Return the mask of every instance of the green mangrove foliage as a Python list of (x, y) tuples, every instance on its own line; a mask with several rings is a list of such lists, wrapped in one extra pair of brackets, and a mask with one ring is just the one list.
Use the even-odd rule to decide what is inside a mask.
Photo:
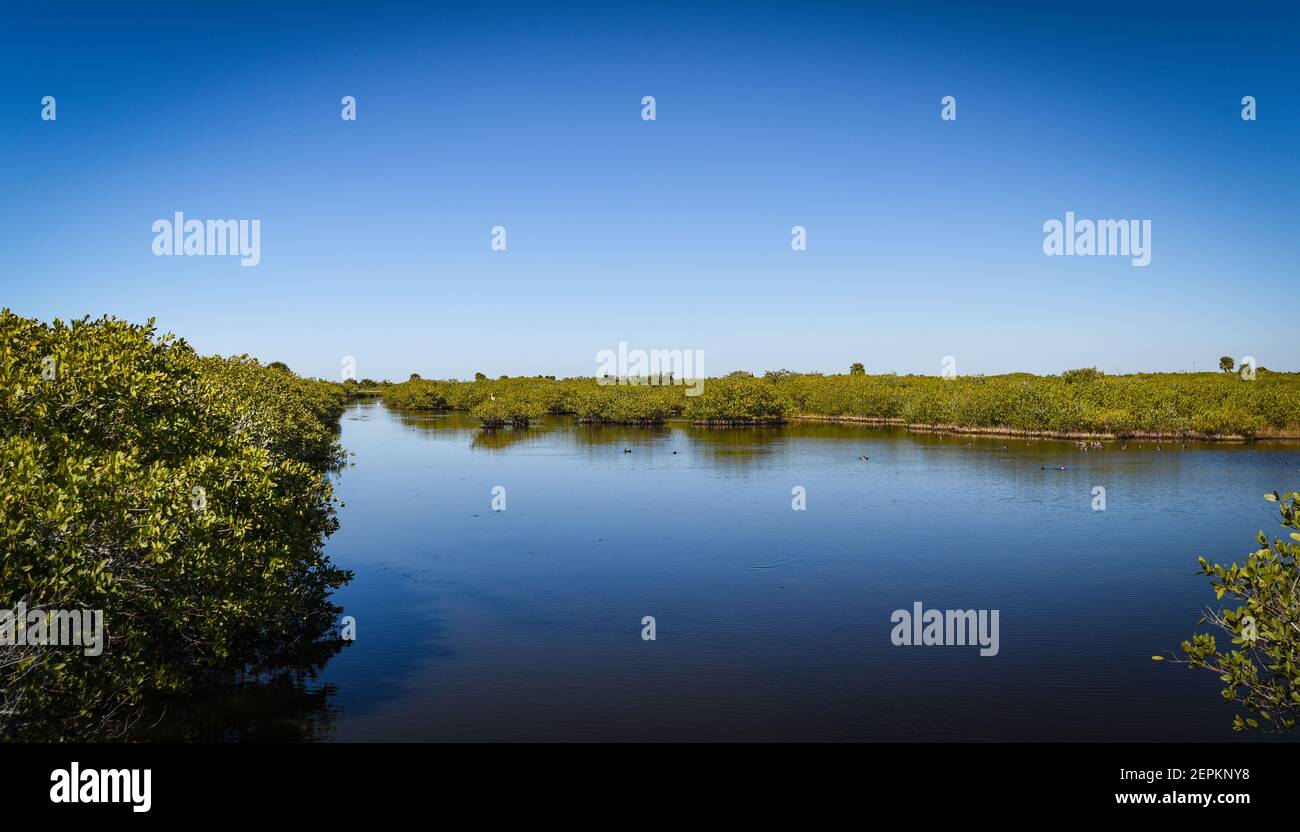
[(505, 393), (499, 398), (494, 394), (489, 394), (488, 398), (481, 400), (470, 409), (471, 416), (479, 420), (484, 428), (492, 428), (508, 425), (516, 427), (523, 427), (547, 413), (547, 406), (540, 391), (514, 390)]
[(657, 385), (605, 385), (593, 383), (574, 386), (571, 396), (566, 397), (563, 401), (572, 403), (572, 411), (580, 422), (592, 424), (655, 424), (681, 414), (686, 400), (680, 387)]
[(733, 375), (724, 378), (709, 380), (704, 384), (701, 395), (687, 398), (684, 415), (698, 423), (719, 424), (750, 423), (757, 424), (773, 424), (782, 422), (793, 410), (793, 403), (784, 393), (782, 383)]
[(340, 385), (300, 378), (286, 369), (265, 367), (249, 357), (200, 357), (182, 339), (155, 335), (152, 321), (143, 327), (108, 318), (47, 325), (0, 311), (0, 615), (16, 608), (102, 611), (104, 641), (100, 655), (48, 644), (0, 641), (0, 736), (10, 739), (81, 739), (124, 735), (145, 701), (188, 691), (206, 679), (273, 665), (277, 657), (331, 634), (338, 611), (328, 596), (351, 577), (324, 557), (323, 540), (336, 529), (335, 504), (325, 470), (343, 458), (335, 433), (348, 396)]
[(1300, 436), (1300, 374), (1259, 371), (1254, 379), (1224, 373), (1139, 374), (1110, 377), (1093, 368), (1072, 369), (1054, 377), (1023, 374), (960, 377), (867, 375), (855, 369), (847, 375), (798, 374), (787, 370), (773, 371), (758, 379), (744, 372), (705, 381), (701, 396), (690, 396), (685, 385), (602, 385), (593, 378), (562, 379), (518, 378), (464, 382), (415, 379), (384, 388), (384, 400), (397, 407), (471, 410), (485, 401), (495, 401), (480, 412), (498, 425), (505, 414), (558, 413), (572, 414), (584, 422), (642, 424), (682, 416), (702, 423), (761, 424), (802, 417), (874, 421), (936, 428), (1066, 434), (1085, 433), (1120, 436), (1215, 437)]
[(1280, 504), (1281, 526), (1288, 532), (1288, 539), (1275, 538), (1271, 543), (1261, 530), (1256, 539), (1259, 548), (1249, 554), (1243, 563), (1226, 566), (1200, 558), (1200, 574), (1210, 577), (1217, 599), (1239, 602), (1238, 607), (1213, 609), (1203, 617), (1229, 637), (1233, 648), (1221, 650), (1214, 635), (1204, 632), (1181, 644), (1189, 667), (1212, 670), (1225, 685), (1221, 696), (1246, 708), (1251, 716), (1234, 715), (1233, 730), (1255, 730), (1264, 725), (1281, 731), (1291, 731), (1300, 715), (1300, 517), (1300, 491), (1281, 495), (1275, 492), (1265, 498)]
[(377, 381), (370, 379), (347, 379), (341, 382), (341, 386), (350, 398), (360, 398), (381, 396), (385, 388), (392, 384), (387, 381)]
[(1300, 430), (1300, 375), (1260, 372), (1254, 380), (1219, 373), (1157, 374), (1105, 376), (1090, 368), (1047, 377), (1024, 374), (946, 378), (921, 376), (796, 377), (779, 383), (798, 413), (876, 419), (908, 424), (955, 427), (968, 429), (999, 428), (1029, 432), (1081, 432), (1117, 435), (1242, 436), (1297, 434)]

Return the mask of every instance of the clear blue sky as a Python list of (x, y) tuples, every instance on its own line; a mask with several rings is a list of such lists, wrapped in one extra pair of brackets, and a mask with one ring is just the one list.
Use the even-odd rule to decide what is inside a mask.
[[(355, 355), (362, 377), (593, 374), (601, 348), (703, 349), (708, 373), (779, 368), (841, 372), (854, 360), (874, 371), (939, 373), (942, 356), (956, 356), (958, 373), (1059, 370), (1090, 364), (1109, 371), (1213, 369), (1219, 355), (1252, 356), (1271, 369), (1300, 369), (1295, 310), (1300, 182), (1300, 15), (1294, 3), (1028, 4), (985, 11), (973, 3), (622, 4), (172, 3), (9, 3), (0, 36), (0, 303), (28, 317), (153, 317), (204, 352), (249, 353), (308, 374), (336, 377), (341, 356)], [(234, 257), (153, 257), (151, 224), (179, 210), (194, 218), (260, 218), (262, 264), (244, 269)], [(1082, 217), (1152, 220), (1153, 260), (1143, 269), (1120, 257), (1044, 257), (1042, 223), (1070, 210)], [(338, 118), (342, 95), (358, 98), (357, 122)], [(941, 96), (957, 97), (958, 121), (939, 119)], [(790, 250), (791, 226), (808, 228), (808, 251)], [(57, 97), (57, 122), (39, 119), (43, 95)], [(1257, 97), (1258, 121), (1240, 119), (1242, 95)], [(657, 97), (657, 121), (641, 121), (641, 96)], [(490, 228), (507, 228), (508, 251), (491, 251)]]

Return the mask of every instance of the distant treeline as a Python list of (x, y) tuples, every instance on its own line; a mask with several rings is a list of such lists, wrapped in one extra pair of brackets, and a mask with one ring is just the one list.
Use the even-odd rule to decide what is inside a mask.
[(96, 656), (75, 647), (34, 644), (19, 631), (0, 641), (0, 739), (87, 739), (128, 737), (146, 699), (204, 689), (217, 679), (270, 667), (308, 643), (330, 643), (338, 611), (328, 596), (351, 577), (324, 556), (323, 541), (338, 526), (327, 469), (342, 461), (337, 423), (350, 398), (341, 384), (300, 378), (281, 366), (264, 366), (249, 357), (201, 357), (184, 341), (115, 319), (43, 323), (0, 311), (0, 618), (16, 609), (102, 611), (104, 644)]
[(466, 410), (486, 427), (524, 425), (546, 414), (570, 414), (585, 422), (642, 424), (682, 417), (702, 424), (772, 424), (798, 418), (877, 422), (933, 429), (1060, 435), (1079, 434), (1221, 438), (1300, 437), (1300, 374), (1271, 372), (1261, 368), (1252, 380), (1233, 373), (1161, 373), (1108, 376), (1090, 367), (1053, 376), (1022, 374), (953, 377), (850, 374), (828, 375), (776, 371), (759, 378), (743, 372), (705, 381), (700, 396), (689, 396), (682, 384), (602, 383), (596, 379), (509, 378), (469, 381), (412, 380), (384, 388), (383, 401), (398, 408)]
[(383, 391), (394, 383), (386, 380), (380, 381), (369, 379), (358, 380), (354, 379), (346, 379), (340, 383), (343, 390), (352, 398), (362, 398), (382, 395)]

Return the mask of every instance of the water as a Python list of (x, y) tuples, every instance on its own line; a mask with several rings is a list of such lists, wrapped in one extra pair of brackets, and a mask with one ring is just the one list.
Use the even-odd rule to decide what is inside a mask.
[[(462, 414), (397, 412), (371, 401), (354, 405), (343, 419), (342, 442), (354, 456), (338, 479), (341, 527), (327, 547), (334, 561), (357, 574), (336, 599), (357, 621), (357, 636), (310, 685), (328, 701), (328, 718), (311, 722), (316, 738), (340, 740), (1221, 740), (1235, 738), (1214, 674), (1150, 660), (1188, 638), (1213, 591), (1195, 574), (1197, 555), (1240, 560), (1258, 530), (1277, 534), (1276, 511), (1261, 495), (1295, 487), (1300, 476), (1299, 446), (1113, 443), (1085, 452), (1073, 442), (931, 436), (853, 426), (798, 425), (775, 429), (585, 427), (560, 417), (526, 430), (480, 434)], [(901, 647), (890, 644), (890, 613), (918, 601), (931, 608), (1000, 609), (1000, 653), (982, 658), (974, 647)], [(806, 487), (807, 511), (791, 510), (792, 487)], [(491, 511), (492, 488), (506, 488), (507, 511)], [(657, 640), (642, 641), (642, 617), (656, 617)], [(1093, 511), (1093, 487), (1106, 488), (1106, 511)]]

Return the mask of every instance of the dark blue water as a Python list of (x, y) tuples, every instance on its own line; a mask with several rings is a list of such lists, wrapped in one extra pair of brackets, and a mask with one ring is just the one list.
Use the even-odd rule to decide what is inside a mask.
[[(357, 639), (329, 663), (317, 683), (329, 692), (332, 720), (318, 734), (336, 740), (1225, 740), (1235, 738), (1217, 677), (1149, 657), (1177, 649), (1213, 596), (1206, 579), (1194, 575), (1197, 555), (1240, 560), (1258, 530), (1277, 532), (1275, 508), (1260, 496), (1300, 481), (1300, 446), (1113, 443), (1086, 452), (1073, 442), (927, 436), (863, 427), (805, 425), (763, 430), (583, 427), (560, 417), (526, 430), (482, 434), (461, 414), (399, 413), (365, 402), (344, 415), (342, 442), (354, 455), (336, 486), (346, 505), (328, 553), (357, 577), (336, 599), (358, 621)], [(975, 647), (894, 647), (889, 614), (916, 601), (928, 608), (1000, 609), (999, 655), (983, 658)], [(794, 485), (807, 491), (807, 511), (790, 509)], [(656, 617), (657, 640), (642, 640), (642, 617)], [(506, 488), (506, 511), (493, 512), (491, 491)], [(1093, 511), (1093, 487), (1106, 488), (1106, 511)]]

